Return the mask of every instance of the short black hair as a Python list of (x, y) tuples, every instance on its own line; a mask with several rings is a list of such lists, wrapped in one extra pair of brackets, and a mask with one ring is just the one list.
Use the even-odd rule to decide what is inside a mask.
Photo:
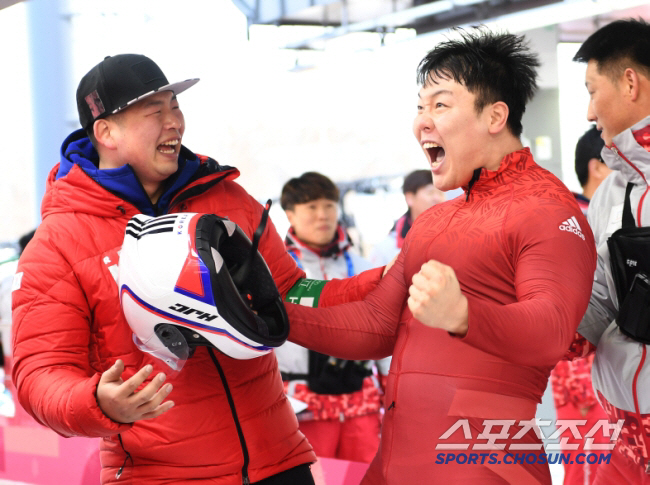
[(601, 151), (604, 146), (604, 142), (601, 137), (601, 133), (594, 124), (590, 129), (585, 132), (579, 139), (576, 145), (575, 152), (575, 171), (581, 186), (584, 187), (588, 181), (588, 165), (590, 160), (594, 158), (600, 160), (602, 164)]
[(296, 204), (302, 204), (323, 198), (338, 202), (340, 193), (338, 187), (327, 177), (317, 172), (306, 172), (299, 177), (291, 179), (283, 185), (280, 202), (283, 210), (292, 210)]
[(425, 186), (433, 184), (432, 172), (429, 170), (419, 169), (421, 170), (416, 170), (408, 174), (404, 179), (403, 185), (402, 189), (404, 194), (409, 193), (415, 194), (420, 189)]
[(523, 129), (521, 121), (527, 102), (531, 100), (537, 89), (537, 68), (540, 64), (537, 55), (530, 50), (524, 37), (508, 33), (498, 33), (490, 31), (484, 26), (478, 26), (469, 31), (458, 28), (453, 29), (461, 34), (461, 39), (449, 39), (440, 43), (423, 58), (418, 67), (417, 74), (418, 84), (426, 86), (432, 82), (433, 76), (445, 79), (450, 79), (462, 85), (476, 96), (475, 107), (478, 113), (488, 104), (503, 101), (509, 108), (507, 126), (513, 135), (519, 137)]
[(598, 70), (613, 79), (617, 79), (630, 64), (643, 72), (645, 76), (650, 78), (650, 25), (644, 19), (633, 19), (629, 18), (612, 22), (602, 27), (588, 37), (572, 59), (577, 62), (588, 62), (592, 60), (596, 61)]

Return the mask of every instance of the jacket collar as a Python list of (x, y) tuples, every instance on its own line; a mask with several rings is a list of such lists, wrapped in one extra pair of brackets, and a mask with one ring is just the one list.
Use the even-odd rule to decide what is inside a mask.
[(42, 217), (52, 213), (73, 211), (108, 217), (116, 217), (141, 213), (152, 215), (167, 213), (173, 201), (198, 195), (225, 178), (234, 179), (239, 175), (238, 169), (221, 165), (208, 157), (196, 155), (186, 148), (182, 146), (178, 171), (167, 180), (167, 186), (156, 207), (152, 205), (146, 193), (132, 170), (128, 165), (116, 169), (98, 170), (98, 157), (90, 141), (81, 129), (73, 133), (64, 141), (61, 151), (61, 161), (52, 170), (48, 178), (46, 191), (42, 204)]
[(300, 260), (307, 255), (312, 254), (318, 257), (327, 258), (336, 258), (349, 248), (352, 244), (346, 232), (339, 223), (334, 237), (330, 244), (324, 248), (318, 250), (308, 246), (299, 239), (297, 237), (293, 228), (290, 228), (285, 239), (285, 246), (288, 251), (294, 253)]
[(198, 157), (185, 147), (181, 147), (177, 172), (165, 181), (165, 190), (155, 205), (152, 203), (130, 165), (126, 165), (112, 169), (98, 169), (99, 158), (95, 149), (83, 130), (76, 130), (63, 143), (61, 150), (61, 161), (56, 176), (57, 180), (65, 177), (75, 165), (79, 166), (85, 173), (101, 186), (113, 194), (137, 207), (141, 213), (152, 216), (166, 213), (172, 198), (180, 189), (188, 183), (199, 167), (200, 163)]
[(466, 194), (466, 198), (469, 198), (470, 192), (485, 192), (506, 184), (520, 176), (532, 167), (536, 166), (529, 148), (526, 147), (504, 156), (497, 171), (491, 171), (484, 168), (476, 170), (471, 181), (468, 185), (462, 187)]
[(617, 135), (613, 138), (611, 147), (605, 146), (601, 153), (603, 159), (609, 168), (620, 171), (626, 180), (635, 184), (647, 184), (650, 177), (650, 115), (643, 120)]

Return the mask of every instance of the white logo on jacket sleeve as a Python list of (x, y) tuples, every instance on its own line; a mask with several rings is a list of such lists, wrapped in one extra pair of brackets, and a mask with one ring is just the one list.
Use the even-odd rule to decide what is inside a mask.
[(14, 277), (11, 290), (12, 292), (20, 289), (23, 276), (24, 272), (19, 272), (14, 275)]
[(585, 237), (582, 232), (579, 224), (574, 215), (572, 217), (564, 221), (559, 225), (559, 229), (563, 231), (571, 232), (579, 236), (583, 240), (585, 240)]
[[(118, 262), (112, 262), (116, 259), (115, 254), (112, 254), (113, 258), (113, 260), (108, 256), (104, 256), (102, 260), (105, 265), (113, 278), (117, 284), (118, 278)], [(115, 253), (118, 254), (120, 253)]]

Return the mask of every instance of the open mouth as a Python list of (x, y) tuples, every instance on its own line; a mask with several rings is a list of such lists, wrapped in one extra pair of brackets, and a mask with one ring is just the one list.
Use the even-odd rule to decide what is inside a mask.
[(436, 143), (430, 142), (425, 142), (422, 146), (427, 152), (429, 156), (431, 163), (432, 169), (436, 168), (444, 161), (445, 155), (445, 149)]
[(174, 154), (176, 151), (177, 144), (178, 146), (180, 142), (180, 140), (176, 139), (162, 143), (157, 147), (158, 151), (164, 154)]

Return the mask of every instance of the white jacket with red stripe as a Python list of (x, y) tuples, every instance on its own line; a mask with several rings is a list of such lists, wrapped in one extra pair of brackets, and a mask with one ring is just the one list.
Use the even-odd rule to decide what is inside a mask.
[(623, 335), (614, 320), (618, 313), (618, 302), (610, 264), (610, 257), (607, 240), (621, 226), (626, 187), (630, 181), (635, 185), (630, 194), (631, 209), (637, 226), (650, 226), (650, 184), (650, 116), (615, 137), (611, 147), (604, 147), (602, 152), (603, 160), (614, 172), (600, 185), (590, 203), (588, 218), (594, 234), (598, 252), (598, 260), (590, 303), (577, 331), (597, 348), (592, 373), (594, 388), (612, 423), (624, 418), (624, 424), (616, 444), (616, 449), (639, 466), (647, 467), (650, 445), (650, 364), (649, 347)]

